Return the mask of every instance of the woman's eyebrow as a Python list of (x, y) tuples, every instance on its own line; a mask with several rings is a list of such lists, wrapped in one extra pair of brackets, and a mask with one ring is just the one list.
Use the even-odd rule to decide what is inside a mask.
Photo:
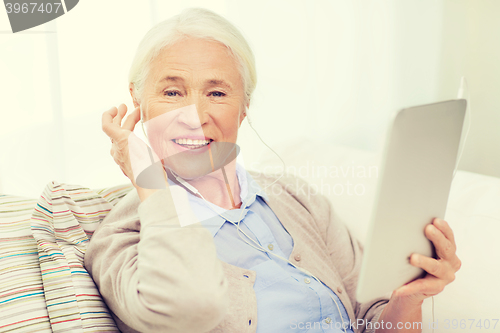
[(215, 79), (211, 79), (206, 81), (206, 85), (211, 86), (223, 86), (227, 88), (227, 89), (231, 89), (232, 88), (230, 84), (223, 80)]
[[(210, 79), (205, 81), (205, 85), (210, 87), (215, 86), (222, 86), (230, 90), (232, 89), (232, 86), (227, 82), (223, 80), (219, 79)], [(183, 83), (185, 82), (184, 78), (183, 78), (179, 76), (167, 76), (162, 79), (158, 82), (168, 82), (179, 83)]]
[(166, 81), (169, 82), (169, 81), (176, 82), (184, 82), (184, 79), (182, 77), (176, 76), (167, 76), (160, 80), (160, 82)]

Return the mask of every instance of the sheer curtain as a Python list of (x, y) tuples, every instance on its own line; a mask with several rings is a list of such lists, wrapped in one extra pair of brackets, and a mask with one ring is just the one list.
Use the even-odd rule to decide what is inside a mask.
[[(471, 38), (469, 11), (472, 4), (467, 1), (329, 0), (303, 1), (296, 0), (252, 1), (235, 0), (197, 1), (109, 1), (83, 0), (70, 12), (55, 20), (21, 34), (0, 33), (0, 82), (3, 105), (0, 124), (0, 192), (37, 197), (48, 182), (53, 180), (96, 188), (128, 182), (109, 154), (110, 142), (101, 129), (101, 112), (123, 103), (132, 108), (127, 79), (128, 70), (138, 43), (152, 25), (176, 14), (186, 7), (201, 6), (222, 14), (242, 30), (252, 47), (257, 60), (258, 84), (250, 109), (254, 126), (267, 143), (276, 147), (306, 138), (318, 141), (327, 141), (361, 149), (378, 150), (391, 114), (401, 107), (455, 98), (460, 77), (467, 74), (469, 57), (463, 55)], [(245, 164), (250, 167), (266, 149), (244, 122), (239, 138)], [(0, 30), (10, 30), (6, 14), (2, 13)], [(476, 13), (475, 20), (481, 20), (481, 14)], [(464, 161), (471, 169), (475, 164)]]

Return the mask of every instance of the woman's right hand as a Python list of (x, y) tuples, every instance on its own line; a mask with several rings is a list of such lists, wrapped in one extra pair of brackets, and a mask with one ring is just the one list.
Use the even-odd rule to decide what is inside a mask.
[[(148, 146), (133, 133), (136, 124), (140, 121), (141, 115), (139, 106), (129, 114), (122, 125), (122, 120), (127, 112), (127, 108), (125, 104), (121, 104), (118, 108), (114, 107), (103, 113), (102, 120), (102, 129), (111, 138), (112, 146), (110, 152), (114, 160), (120, 167), (122, 171), (130, 180), (137, 191), (141, 201), (145, 200), (160, 188), (168, 188), (168, 183), (162, 164), (157, 164), (160, 160), (156, 154), (152, 151), (148, 151)], [(154, 188), (144, 188), (136, 184), (136, 177), (143, 171), (154, 163), (157, 165), (156, 172), (150, 175), (150, 185), (153, 184)], [(153, 155), (153, 161), (151, 161), (151, 155)]]
[(114, 107), (102, 114), (102, 129), (111, 140), (112, 146), (110, 152), (114, 160), (119, 166), (124, 174), (131, 180), (132, 184), (137, 188), (130, 159), (128, 140), (136, 125), (141, 120), (140, 106), (136, 108), (133, 112), (129, 114), (122, 125), (122, 121), (127, 112), (127, 107), (125, 104), (121, 104), (118, 108)]

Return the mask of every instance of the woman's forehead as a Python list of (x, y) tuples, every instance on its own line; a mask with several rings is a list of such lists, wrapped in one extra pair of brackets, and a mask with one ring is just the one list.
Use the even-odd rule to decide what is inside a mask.
[[(219, 42), (215, 41), (197, 38), (185, 38), (163, 49), (155, 59), (151, 62), (150, 71), (151, 77), (155, 82), (162, 81), (173, 83), (184, 83), (191, 80), (213, 81), (236, 81), (241, 80), (239, 73), (237, 61), (226, 46)], [(233, 85), (237, 82), (232, 82)]]

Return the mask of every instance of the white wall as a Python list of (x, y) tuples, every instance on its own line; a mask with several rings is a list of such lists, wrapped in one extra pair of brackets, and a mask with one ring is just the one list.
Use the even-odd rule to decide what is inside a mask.
[(459, 168), (466, 170), (493, 176), (500, 177), (500, 28), (500, 1), (490, 0), (471, 1), (467, 0), (458, 0), (444, 2), (443, 31), (443, 36), (440, 65), (440, 75), (439, 96), (449, 96), (455, 92), (453, 83), (458, 82), (459, 77), (463, 75), (467, 77), (470, 93), (470, 114), (471, 126)]
[[(81, 2), (70, 12), (54, 21), (24, 33), (0, 35), (0, 91), (3, 107), (0, 113), (0, 192), (38, 197), (47, 181), (54, 180), (92, 187), (102, 187), (128, 181), (109, 155), (109, 141), (101, 130), (100, 120), (102, 112), (123, 102), (132, 107), (127, 80), (128, 69), (138, 43), (153, 24), (176, 14), (187, 6), (204, 6), (225, 16), (243, 31), (257, 56), (258, 84), (250, 111), (256, 128), (265, 141), (274, 147), (305, 137), (371, 150), (378, 150), (390, 114), (400, 107), (455, 98), (461, 75), (468, 76), (473, 107), (472, 125), (460, 167), (475, 172), (500, 176), (499, 96), (495, 88), (499, 86), (500, 30), (499, 1), (451, 0), (385, 0), (330, 0), (302, 1), (298, 0), (218, 1), (147, 1), (87, 0)], [(250, 167), (267, 150), (244, 122), (239, 139), (245, 164)], [(10, 30), (6, 14), (0, 10), (0, 30)], [(41, 31), (58, 31), (54, 33), (35, 33)]]

